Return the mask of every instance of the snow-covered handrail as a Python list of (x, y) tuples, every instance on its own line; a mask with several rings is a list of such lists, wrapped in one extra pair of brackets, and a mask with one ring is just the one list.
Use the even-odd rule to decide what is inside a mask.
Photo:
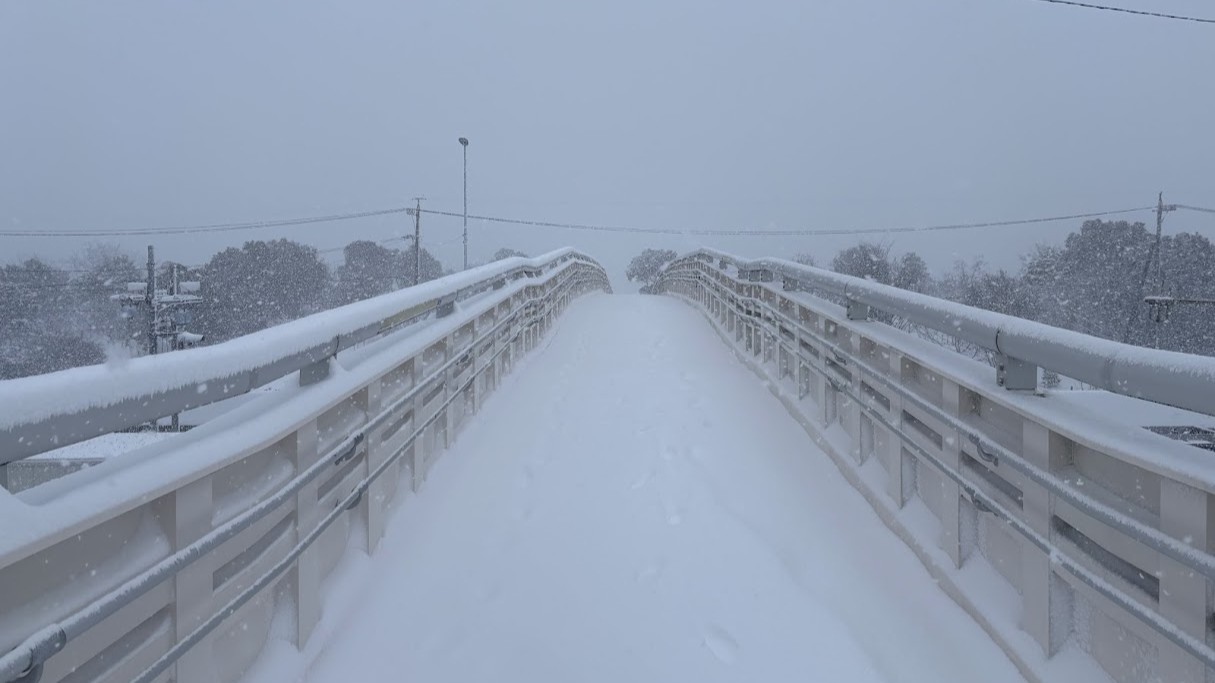
[[(324, 380), (290, 388), (160, 443), (13, 495), (0, 489), (0, 587), (0, 683), (53, 683), (66, 680), (155, 682), (169, 676), (180, 683), (232, 683), (245, 674), (278, 619), (289, 618), (296, 643), (303, 649), (320, 618), (324, 579), (355, 544), (373, 551), (385, 528), (388, 514), (407, 486), (417, 491), (437, 457), (466, 426), (524, 355), (535, 348), (577, 296), (611, 287), (602, 267), (584, 256), (565, 250), (540, 259), (492, 265), (430, 285), (348, 307), (343, 315), (323, 316), (326, 333), (358, 334), (377, 323), (398, 333), (360, 349), (357, 362), (345, 364)], [(485, 291), (432, 323), (400, 329), (420, 299), (441, 308), (480, 289)]]
[[(775, 259), (745, 260), (703, 249), (667, 265), (650, 291), (676, 296), (703, 312), (716, 332), (764, 382), (891, 529), (905, 541), (958, 603), (970, 612), (1031, 680), (1047, 680), (1045, 663), (1073, 640), (1092, 662), (1116, 677), (1127, 671), (1126, 649), (1135, 648), (1135, 665), (1163, 680), (1205, 680), (1215, 673), (1215, 649), (1209, 643), (1215, 600), (1215, 541), (1209, 532), (1215, 509), (1215, 481), (1208, 450), (1162, 435), (1159, 425), (1200, 433), (1215, 426), (1208, 417), (1096, 391), (1008, 392), (990, 380), (987, 367), (908, 332), (869, 320), (870, 305), (1008, 356), (1010, 338), (1026, 345), (1013, 347), (1049, 368), (1058, 346), (1077, 345), (1081, 359), (1110, 351), (1112, 369), (1123, 356), (1144, 352), (1138, 363), (1163, 373), (1178, 372), (1163, 360), (1177, 356), (1114, 344)], [(1153, 396), (1130, 385), (1117, 392), (1182, 405), (1168, 393)], [(1185, 357), (1199, 383), (1209, 359)], [(1085, 376), (1073, 366), (1057, 368), (1072, 377)], [(1008, 588), (1014, 600), (992, 600)], [(1040, 648), (1025, 648), (1027, 633)]]
[(1002, 361), (1001, 384), (1011, 389), (1034, 389), (1038, 367), (1056, 372), (1104, 390), (1215, 416), (1215, 358), (1137, 347), (973, 307), (785, 260), (769, 258), (749, 260), (711, 249), (700, 249), (684, 257), (715, 261), (721, 266), (734, 266), (747, 279), (782, 279), (787, 287), (822, 292), (845, 299), (858, 318), (863, 318), (871, 307), (997, 353)]
[(223, 343), (160, 355), (140, 357), (123, 362), (77, 368), (38, 376), (0, 381), (0, 465), (103, 434), (129, 428), (162, 417), (245, 393), (291, 373), (312, 368), (323, 375), (329, 359), (344, 350), (394, 330), (428, 313), (446, 314), (457, 301), (517, 279), (536, 277), (574, 258), (598, 266), (594, 260), (567, 247), (536, 258), (509, 258), (395, 292), (302, 318)]

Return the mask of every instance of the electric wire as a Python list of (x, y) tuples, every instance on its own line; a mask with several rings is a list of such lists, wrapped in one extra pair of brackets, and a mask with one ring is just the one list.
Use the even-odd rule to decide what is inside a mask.
[[(492, 223), (573, 230), (639, 234), (760, 237), (779, 236), (829, 236), (906, 233), (1011, 227), (1125, 214), (1155, 210), (1154, 205), (1133, 208), (1022, 219), (936, 225), (849, 229), (787, 229), (773, 230), (646, 228), (626, 226), (569, 223), (479, 215), (469, 215), (470, 219)], [(30, 230), (0, 231), (0, 236), (46, 236), (55, 237), (161, 235), (206, 232), (223, 232), (329, 222), (409, 212), (414, 207), (397, 207), (359, 212), (287, 219), (219, 224), (98, 231), (75, 230), (38, 232)], [(79, 281), (64, 282), (30, 282), (24, 286), (30, 289), (64, 289), (79, 286)], [(463, 213), (422, 208), (422, 214), (449, 217), (463, 217)], [(1178, 209), (1209, 213), (1215, 213), (1215, 209), (1191, 205), (1175, 204)], [(413, 235), (389, 237), (376, 243), (383, 245), (395, 241), (411, 241)], [(343, 251), (346, 246), (317, 249), (317, 254), (330, 254)], [(54, 269), (59, 273), (79, 273), (94, 272), (85, 269)], [(442, 247), (461, 240), (455, 239), (431, 243), (431, 247)], [(0, 281), (17, 285), (20, 278), (0, 276)], [(188, 269), (202, 269), (206, 264), (184, 266)]]
[[(976, 229), (1025, 225), (1098, 217), (1154, 210), (1154, 206), (1025, 219), (937, 225), (850, 229), (809, 229), (745, 230), (741, 229), (719, 230), (665, 228), (644, 228), (624, 226), (579, 224), (499, 217), (494, 216), (469, 215), (468, 219), (495, 223), (574, 230), (644, 234), (663, 234), (709, 236), (805, 236), (883, 234)], [(421, 209), (423, 214), (451, 217), (463, 217), (463, 213), (428, 209)]]
[(106, 230), (49, 230), (45, 231), (29, 229), (15, 230), (0, 230), (0, 236), (7, 237), (106, 237), (212, 233), (217, 233), (342, 221), (403, 213), (407, 211), (409, 207), (394, 207), (390, 208), (349, 213), (261, 221), (200, 225)]
[(1211, 24), (1215, 24), (1215, 19), (1203, 18), (1144, 10), (1139, 10), (1087, 3), (1074, 0), (1036, 0), (1041, 2), (1114, 12), (1168, 19)]
[[(783, 236), (877, 234), (958, 230), (1025, 225), (1131, 213), (1154, 209), (1150, 206), (1125, 209), (1023, 219), (939, 225), (869, 228), (748, 230), (744, 229), (710, 229), (646, 228), (630, 226), (594, 225), (477, 215), (469, 215), (470, 219), (486, 222), (577, 230), (645, 234), (673, 234), (715, 236)], [(241, 231), (341, 221), (411, 212), (414, 207), (394, 207), (342, 214), (220, 224), (103, 230), (0, 230), (0, 237), (102, 237), (143, 236)], [(421, 209), (423, 214), (450, 217), (463, 217), (461, 212)], [(1213, 209), (1183, 205), (1178, 208), (1215, 213)], [(321, 253), (333, 253), (345, 247), (317, 250)]]

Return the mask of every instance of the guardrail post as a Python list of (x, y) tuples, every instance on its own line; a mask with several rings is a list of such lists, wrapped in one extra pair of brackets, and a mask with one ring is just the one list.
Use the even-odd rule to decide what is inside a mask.
[[(360, 503), (366, 527), (366, 547), (369, 554), (374, 552), (383, 535), (389, 496), (389, 482), (396, 480), (387, 471), (385, 475), (371, 482)], [(364, 440), (366, 477), (383, 463), (389, 455), (383, 447), (383, 426), (370, 431)], [(367, 416), (377, 416), (383, 409), (381, 379), (375, 379), (364, 389)]]
[(529, 353), (534, 349), (538, 342), (538, 320), (536, 314), (536, 305), (534, 302), (529, 304), (529, 319), (526, 330), (526, 343), (524, 349), (524, 353)]
[(507, 325), (507, 335), (504, 341), (505, 349), (502, 355), (502, 370), (499, 377), (509, 373), (512, 369), (515, 356), (516, 346), (516, 335), (518, 331), (518, 323), (521, 312), (517, 298), (511, 300), (510, 321)]
[[(1062, 578), (1055, 574), (1049, 555), (1024, 539), (1018, 539), (1021, 547), (1022, 628), (1032, 636), (1049, 658), (1061, 647), (1071, 631), (1070, 614), (1070, 590)], [(1035, 421), (1022, 420), (1022, 456), (1029, 462), (1047, 472), (1057, 472), (1065, 460), (1067, 447), (1063, 439)], [(1054, 512), (1054, 498), (1044, 487), (1026, 478), (1023, 482), (1023, 517), (1033, 531), (1048, 539), (1053, 538), (1052, 519)]]
[(503, 367), (503, 375), (512, 372), (520, 344), (519, 337), (521, 333), (521, 318), (523, 311), (517, 296), (511, 303), (511, 321), (508, 326), (508, 335), (505, 340), (506, 350), (503, 355), (504, 362)]
[[(425, 479), (426, 459), (426, 434), (430, 428), (420, 429), (420, 425), (424, 423), (424, 391), (418, 391), (412, 401), (412, 415), (410, 427), (415, 436), (412, 441), (410, 446), (412, 489), (415, 493), (420, 490)], [(412, 387), (420, 387), (425, 377), (423, 357), (425, 353), (419, 353), (412, 362)]]
[[(173, 604), (175, 640), (180, 641), (186, 637), (212, 614), (214, 560), (206, 556), (181, 569), (173, 576), (174, 596)], [(213, 503), (212, 479), (208, 476), (189, 483), (174, 491), (170, 498), (172, 506), (172, 537), (175, 550), (179, 550), (196, 541), (212, 529)], [(211, 644), (213, 639), (209, 635), (199, 644), (183, 653), (175, 664), (174, 680), (178, 683), (202, 683), (213, 680), (216, 674)]]
[[(758, 328), (763, 332), (759, 335), (763, 340), (763, 362), (767, 363), (773, 360), (776, 355), (776, 349), (779, 348), (778, 333), (774, 332), (769, 332), (767, 328), (762, 326)], [(775, 325), (775, 324), (768, 316), (768, 311), (764, 309), (762, 321)], [(778, 366), (778, 376), (780, 368)]]
[[(490, 351), (490, 366), (488, 370), (492, 385), (491, 392), (496, 392), (500, 385), (502, 376), (503, 356), (505, 352), (502, 349), (501, 337), (504, 330), (509, 330), (509, 321), (502, 327), (503, 313), (500, 308), (495, 310), (495, 331), (493, 335)], [(505, 319), (509, 320), (510, 312), (507, 310)]]
[[(962, 501), (960, 485), (942, 473), (941, 479), (943, 508), (942, 531), (942, 546), (958, 569), (962, 566), (964, 557), (961, 510)], [(958, 430), (946, 427), (943, 434), (944, 440), (940, 455), (944, 465), (953, 471), (960, 471), (961, 443), (963, 437)], [(958, 418), (962, 416), (960, 408), (961, 389), (956, 383), (941, 377), (942, 403), (941, 408), (948, 416)]]
[[(314, 543), (300, 555), (292, 572), (292, 583), (295, 591), (296, 621), (296, 646), (302, 650), (320, 618), (320, 598), (321, 574), (319, 562), (320, 545)], [(318, 523), (321, 515), (318, 503), (319, 478), (300, 489), (295, 496), (296, 519), (295, 540), (299, 544)], [(295, 464), (297, 473), (305, 470), (318, 460), (319, 438), (317, 423), (314, 419), (298, 429), (295, 436)]]
[(556, 291), (556, 285), (554, 285), (546, 297), (546, 308), (547, 312), (545, 316), (545, 332), (551, 329), (556, 311), (556, 301), (559, 297)]
[[(913, 456), (905, 456), (902, 440), (898, 433), (883, 429), (886, 462), (888, 467), (887, 493), (899, 510), (905, 506), (909, 498), (908, 474), (913, 466), (912, 460)], [(891, 392), (889, 420), (895, 430), (902, 430), (903, 398), (899, 392)], [(903, 355), (890, 348), (888, 352), (889, 376), (895, 378), (901, 378)]]
[(818, 383), (819, 390), (814, 394), (818, 408), (817, 415), (819, 424), (822, 428), (829, 426), (831, 422), (838, 418), (838, 391), (831, 377), (824, 375)]
[[(455, 377), (452, 367), (448, 366), (443, 371), (443, 401), (442, 414), (436, 424), (442, 424), (443, 436), (442, 448), (446, 449), (450, 447), (452, 440), (452, 419), (451, 410), (455, 403)], [(454, 335), (449, 335), (446, 339), (444, 345), (444, 362), (447, 363), (453, 359)], [(438, 446), (436, 439), (436, 447)]]
[(472, 367), (473, 374), (472, 383), (474, 390), (472, 398), (472, 413), (478, 414), (485, 399), (493, 389), (492, 353), (494, 348), (493, 339), (496, 335), (497, 312), (495, 308), (492, 318), (487, 321), (487, 328), (491, 330), (488, 350), (491, 360), (489, 364), (482, 365), (481, 350), (485, 348), (485, 343), (479, 340), (481, 326), (479, 320), (474, 326), (474, 339)]
[[(1212, 606), (1208, 589), (1208, 581), (1204, 575), (1162, 554), (1159, 567), (1160, 577), (1160, 614), (1186, 633), (1201, 641), (1207, 641), (1212, 617)], [(1163, 477), (1160, 482), (1160, 530), (1189, 544), (1201, 551), (1208, 551), (1210, 534), (1212, 530), (1210, 497), (1205, 491)], [(1162, 680), (1189, 683), (1201, 683), (1206, 680), (1203, 662), (1163, 637), (1157, 637), (1157, 644), (1160, 660), (1159, 676)]]

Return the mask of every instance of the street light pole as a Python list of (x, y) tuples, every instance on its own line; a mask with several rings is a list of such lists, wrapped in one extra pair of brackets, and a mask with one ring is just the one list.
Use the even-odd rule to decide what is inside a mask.
[(463, 267), (465, 271), (469, 268), (468, 256), (468, 206), (467, 183), (467, 151), (469, 143), (468, 139), (461, 136), (458, 140), (463, 149), (463, 253)]
[(415, 229), (413, 238), (414, 244), (414, 259), (415, 271), (413, 284), (416, 286), (421, 283), (420, 276), (421, 265), (420, 246), (420, 214), (421, 216), (420, 202), (425, 198), (415, 197), (416, 207), (414, 211), (415, 221)]

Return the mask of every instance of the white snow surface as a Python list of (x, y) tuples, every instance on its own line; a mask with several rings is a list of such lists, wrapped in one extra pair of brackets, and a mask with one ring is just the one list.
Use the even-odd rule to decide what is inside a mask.
[(302, 654), (275, 642), (249, 675), (249, 680), (342, 683), (352, 680), (513, 681), (1022, 681), (1012, 663), (960, 607), (942, 592), (913, 554), (883, 523), (756, 377), (734, 358), (694, 309), (666, 297), (592, 295), (575, 303), (536, 353), (522, 364), (434, 467), (423, 490), (396, 509), (381, 546), (369, 562), (348, 563), (330, 581), (323, 620)]

